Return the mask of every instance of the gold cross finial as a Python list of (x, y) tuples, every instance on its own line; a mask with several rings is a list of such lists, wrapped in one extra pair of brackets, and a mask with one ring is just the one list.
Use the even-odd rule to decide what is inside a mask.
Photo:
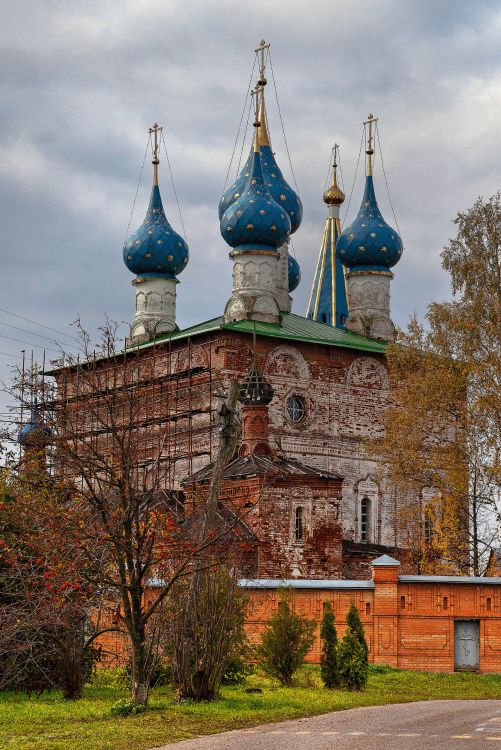
[(367, 161), (367, 174), (372, 176), (372, 158), (374, 153), (373, 142), (374, 138), (373, 131), (373, 125), (374, 127), (379, 119), (370, 113), (366, 121), (364, 121), (364, 130), (366, 125), (368, 127), (367, 132), (367, 140), (366, 153), (368, 158)]
[(156, 123), (151, 127), (149, 128), (149, 132), (150, 136), (153, 136), (152, 143), (152, 152), (153, 156), (152, 163), (154, 166), (154, 177), (153, 184), (158, 186), (158, 175), (159, 153), (159, 136), (164, 128)]
[(260, 79), (259, 83), (262, 85), (266, 85), (265, 74), (265, 50), (269, 49), (270, 45), (263, 38), (258, 47), (255, 51), (259, 58), (259, 63)]

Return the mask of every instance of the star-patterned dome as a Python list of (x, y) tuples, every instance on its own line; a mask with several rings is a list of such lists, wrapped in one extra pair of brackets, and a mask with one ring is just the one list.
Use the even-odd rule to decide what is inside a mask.
[[(260, 147), (262, 169), (266, 185), (272, 197), (288, 213), (291, 224), (291, 235), (299, 228), (303, 215), (303, 208), (300, 198), (285, 180), (277, 163), (270, 145), (266, 124), (266, 115), (263, 95), (261, 95), (261, 102), (259, 116), (259, 126), (257, 136)], [(251, 150), (248, 160), (236, 181), (224, 192), (219, 205), (219, 215), (220, 221), (227, 208), (238, 199), (244, 191), (251, 172), (253, 160), (253, 150)]]
[(288, 214), (272, 197), (267, 187), (263, 174), (259, 146), (255, 146), (252, 163), (247, 184), (241, 195), (227, 208), (222, 217), (220, 224), (221, 233), (224, 239), (230, 246), (244, 251), (256, 249), (256, 246), (263, 249), (274, 250), (282, 245), (290, 233), (291, 224)]
[(51, 430), (45, 426), (39, 412), (36, 400), (31, 412), (30, 419), (22, 426), (18, 433), (18, 442), (24, 447), (44, 447), (51, 436)]
[(301, 272), (299, 264), (297, 260), (293, 256), (289, 254), (288, 257), (288, 286), (289, 292), (294, 291), (298, 286), (301, 280)]
[(373, 178), (370, 173), (366, 178), (366, 183), (362, 203), (356, 218), (341, 234), (336, 243), (336, 254), (342, 263), (351, 271), (386, 271), (398, 262), (402, 254), (403, 248), (402, 241), (398, 233), (385, 222), (378, 207), (374, 190)]
[(186, 267), (189, 257), (189, 250), (186, 242), (170, 225), (165, 214), (158, 185), (155, 180), (152, 190), (149, 206), (143, 224), (125, 241), (123, 253), (124, 263), (131, 272), (140, 276), (162, 277), (173, 278)]

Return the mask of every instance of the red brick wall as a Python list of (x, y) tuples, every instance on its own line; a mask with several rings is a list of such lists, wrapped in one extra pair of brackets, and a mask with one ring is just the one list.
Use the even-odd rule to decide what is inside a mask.
[[(397, 579), (398, 568), (375, 568), (374, 573), (374, 589), (323, 589), (318, 590), (294, 589), (293, 600), (295, 609), (318, 623), (315, 643), (306, 660), (315, 663), (319, 662), (321, 645), (319, 632), (324, 602), (331, 601), (335, 613), (338, 636), (342, 637), (345, 627), (346, 615), (352, 599), (360, 612), (369, 648), (369, 658), (371, 662), (391, 665), (397, 668), (447, 672), (454, 670), (454, 621), (460, 619), (480, 620), (480, 672), (501, 672), (501, 586), (485, 579), (485, 583), (454, 583), (428, 582), (424, 576), (422, 582), (402, 582)], [(249, 591), (250, 599), (246, 627), (250, 639), (255, 642), (266, 627), (271, 615), (278, 609), (279, 591), (272, 589), (255, 589)]]

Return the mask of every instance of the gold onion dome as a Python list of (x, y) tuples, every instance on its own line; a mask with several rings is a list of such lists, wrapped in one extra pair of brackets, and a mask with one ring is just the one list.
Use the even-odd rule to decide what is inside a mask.
[(337, 183), (337, 166), (334, 162), (333, 171), (333, 180), (331, 186), (324, 192), (323, 197), (324, 202), (328, 205), (340, 205), (344, 202), (345, 198), (345, 194), (339, 187)]

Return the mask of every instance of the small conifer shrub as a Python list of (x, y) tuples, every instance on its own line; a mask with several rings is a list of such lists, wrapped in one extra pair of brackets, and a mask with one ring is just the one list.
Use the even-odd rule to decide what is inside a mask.
[(338, 650), (338, 667), (340, 684), (350, 690), (362, 691), (365, 687), (368, 677), (368, 649), (359, 614), (352, 600), (347, 618), (347, 628)]
[(291, 604), (291, 594), (287, 591), (282, 592), (278, 611), (272, 616), (269, 626), (263, 634), (258, 650), (259, 657), (266, 672), (279, 680), (282, 685), (288, 687), (292, 686), (292, 680), (295, 672), (304, 662), (306, 656), (314, 641), (315, 622), (293, 611)]
[(320, 635), (322, 642), (322, 649), (320, 662), (321, 666), (321, 678), (326, 688), (333, 688), (339, 685), (339, 680), (337, 651), (338, 647), (337, 634), (335, 626), (335, 618), (330, 601), (325, 603)]

